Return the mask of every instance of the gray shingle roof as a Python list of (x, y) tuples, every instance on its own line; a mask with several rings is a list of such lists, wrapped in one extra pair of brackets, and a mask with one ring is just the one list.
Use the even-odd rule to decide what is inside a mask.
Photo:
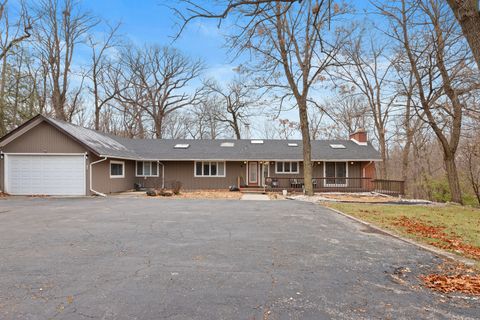
[(78, 141), (84, 144), (92, 149), (100, 155), (106, 155), (114, 157), (129, 158), (137, 159), (138, 155), (133, 151), (128, 149), (126, 146), (115, 139), (110, 135), (62, 121), (51, 118), (46, 118), (48, 122), (59, 128), (63, 131), (69, 134)]
[[(130, 139), (102, 133), (50, 118), (45, 119), (50, 122), (93, 150), (99, 155), (103, 156), (139, 160), (303, 160), (302, 140), (263, 140), (263, 144), (252, 144), (250, 140), (191, 140), (151, 139)], [(365, 145), (361, 145), (349, 140), (316, 140), (311, 142), (312, 146), (312, 160), (316, 161), (327, 160), (360, 160), (377, 161), (381, 159), (379, 152), (369, 143)], [(173, 147), (177, 144), (189, 144), (187, 149), (177, 149)], [(232, 142), (234, 147), (221, 147), (222, 142)], [(342, 149), (332, 148), (330, 144), (341, 144), (346, 147)], [(293, 143), (299, 146), (288, 146)]]

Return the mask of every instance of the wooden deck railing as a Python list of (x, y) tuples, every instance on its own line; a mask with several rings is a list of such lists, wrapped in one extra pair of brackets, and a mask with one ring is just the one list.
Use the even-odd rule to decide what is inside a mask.
[[(323, 177), (319, 178), (313, 178), (314, 191), (319, 192), (371, 192), (373, 191), (386, 194), (395, 195), (403, 195), (405, 190), (403, 181), (395, 180), (385, 180), (366, 178), (341, 178), (337, 177), (333, 178), (328, 178)], [(276, 191), (276, 190), (303, 191), (304, 182), (304, 178), (268, 177), (266, 180), (267, 189)]]

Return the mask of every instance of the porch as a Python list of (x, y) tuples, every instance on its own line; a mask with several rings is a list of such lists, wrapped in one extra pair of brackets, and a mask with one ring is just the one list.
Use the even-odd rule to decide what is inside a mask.
[[(405, 191), (404, 181), (398, 180), (394, 180), (376, 179), (360, 177), (348, 177), (337, 178), (319, 177), (312, 179), (314, 190), (316, 192), (346, 192), (350, 193), (367, 192), (376, 192), (395, 196), (404, 195)], [(281, 192), (282, 190), (286, 190), (290, 192), (303, 192), (304, 184), (304, 178), (266, 177), (264, 186), (244, 186), (239, 190), (249, 192), (253, 191), (276, 192)]]

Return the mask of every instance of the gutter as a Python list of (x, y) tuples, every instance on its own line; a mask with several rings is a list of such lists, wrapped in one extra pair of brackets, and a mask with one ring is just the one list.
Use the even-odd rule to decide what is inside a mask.
[(92, 188), (92, 181), (93, 183), (92, 176), (92, 171), (93, 165), (107, 160), (109, 158), (105, 157), (104, 158), (96, 161), (89, 164), (89, 185), (89, 190), (93, 193), (99, 196), (106, 197), (107, 197), (107, 195), (103, 193), (97, 191)]

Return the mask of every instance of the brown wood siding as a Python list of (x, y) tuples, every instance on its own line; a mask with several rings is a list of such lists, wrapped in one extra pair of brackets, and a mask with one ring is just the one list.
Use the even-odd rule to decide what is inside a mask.
[(3, 153), (84, 153), (87, 151), (85, 147), (73, 140), (68, 136), (46, 122), (42, 122), (30, 130), (14, 140), (2, 148)]
[(173, 181), (180, 181), (182, 184), (182, 188), (186, 190), (203, 189), (226, 189), (232, 185), (237, 185), (237, 179), (240, 175), (243, 181), (245, 179), (246, 169), (243, 162), (226, 162), (226, 177), (194, 177), (194, 161), (167, 161), (162, 162), (165, 166), (165, 187), (170, 189)]
[[(85, 147), (73, 140), (68, 136), (46, 122), (42, 122), (3, 147), (1, 151), (5, 153), (39, 153), (43, 154), (56, 153), (86, 153), (87, 151)], [(4, 191), (4, 164), (5, 160), (0, 160), (0, 190)], [(86, 185), (85, 187), (88, 195), (88, 170), (87, 173)]]
[[(92, 188), (96, 191), (107, 194), (131, 190), (134, 188), (135, 178), (135, 161), (110, 158), (106, 160), (93, 165), (92, 171), (93, 177), (92, 175), (93, 181)], [(125, 166), (124, 168), (125, 172), (125, 178), (110, 178), (110, 160), (117, 161), (123, 161)], [(94, 162), (103, 158), (94, 157), (91, 161)]]

